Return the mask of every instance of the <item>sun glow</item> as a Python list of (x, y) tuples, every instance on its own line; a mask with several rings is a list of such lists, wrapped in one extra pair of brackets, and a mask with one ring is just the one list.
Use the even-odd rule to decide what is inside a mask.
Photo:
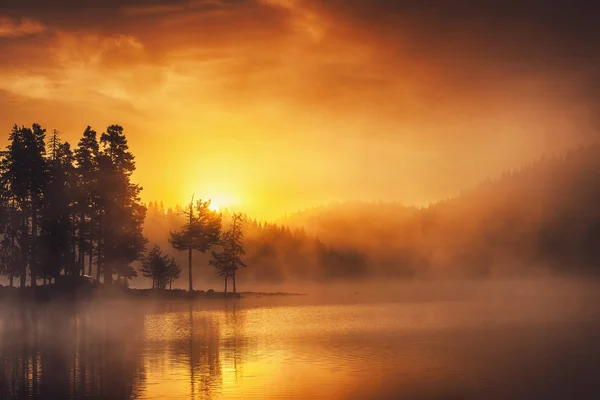
[(220, 206), (217, 202), (211, 200), (211, 202), (209, 208), (210, 210), (218, 213), (219, 212), (221, 207)]
[(221, 213), (228, 209), (231, 211), (231, 208), (237, 206), (238, 202), (236, 198), (232, 196), (220, 195), (209, 195), (205, 197), (210, 200), (210, 204), (209, 209), (214, 212)]

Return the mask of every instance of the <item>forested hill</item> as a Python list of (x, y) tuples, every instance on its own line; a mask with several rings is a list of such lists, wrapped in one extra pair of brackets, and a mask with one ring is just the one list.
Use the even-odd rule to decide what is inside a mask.
[[(596, 144), (541, 160), (488, 181), (454, 198), (423, 208), (407, 207), (397, 203), (343, 203), (296, 213), (275, 224), (243, 218), (244, 243), (235, 245), (244, 249), (244, 282), (319, 281), (364, 278), (519, 275), (551, 270), (561, 272), (599, 272), (600, 266), (600, 145)], [(135, 157), (129, 149), (123, 126), (112, 125), (99, 135), (88, 126), (74, 147), (61, 140), (55, 129), (50, 136), (38, 123), (30, 127), (15, 125), (9, 134), (8, 143), (0, 158), (0, 273), (13, 285), (23, 286), (50, 283), (61, 275), (91, 275), (105, 283), (126, 282), (136, 276), (149, 251), (159, 245), (182, 266), (187, 265), (187, 253), (175, 250), (169, 242), (170, 232), (180, 231), (186, 224), (181, 208), (165, 210), (159, 203), (141, 204), (141, 187), (130, 179), (136, 170)], [(212, 248), (205, 242), (193, 258), (193, 277), (201, 283), (218, 279), (218, 270), (208, 263)], [(231, 216), (225, 211), (222, 216), (222, 230), (231, 226)], [(192, 245), (182, 239), (175, 247), (187, 250)], [(182, 276), (174, 285), (186, 288), (188, 281)], [(145, 286), (150, 280), (141, 278), (134, 285)], [(209, 202), (197, 202), (196, 208), (209, 207)], [(217, 228), (210, 244), (219, 243)], [(193, 231), (206, 233), (200, 223)], [(211, 211), (215, 221), (221, 218)]]
[(509, 171), (497, 179), (491, 179), (457, 197), (418, 209), (390, 203), (344, 203), (293, 214), (281, 222), (294, 227), (303, 226), (308, 234), (317, 236), (324, 242), (358, 250), (366, 259), (370, 273), (381, 275), (460, 275), (479, 276), (528, 273), (548, 267), (556, 271), (600, 271), (600, 145), (596, 144), (565, 153), (559, 156), (544, 158), (517, 170)]
[[(408, 207), (398, 203), (372, 203), (348, 202), (307, 210), (290, 215), (274, 224), (248, 220), (246, 230), (247, 263), (250, 267), (243, 272), (247, 279), (260, 281), (305, 280), (326, 280), (331, 278), (390, 277), (427, 277), (460, 276), (475, 277), (530, 274), (549, 270), (563, 272), (600, 271), (600, 146), (595, 145), (568, 152), (560, 156), (545, 158), (486, 182), (456, 197), (422, 208)], [(144, 232), (151, 242), (155, 240), (168, 249), (165, 232), (173, 229), (181, 222), (176, 210), (161, 210), (158, 204), (150, 203)], [(203, 257), (197, 257), (196, 266), (205, 277), (212, 274)], [(224, 227), (228, 223), (224, 215)]]

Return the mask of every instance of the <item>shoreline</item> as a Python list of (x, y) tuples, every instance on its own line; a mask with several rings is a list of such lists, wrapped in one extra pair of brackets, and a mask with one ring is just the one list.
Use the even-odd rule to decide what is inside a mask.
[(305, 296), (308, 294), (281, 292), (257, 292), (247, 291), (235, 293), (230, 292), (226, 293), (210, 290), (195, 290), (191, 292), (181, 289), (136, 289), (117, 287), (77, 287), (64, 290), (49, 285), (47, 286), (38, 286), (35, 290), (30, 287), (22, 288), (0, 286), (0, 301), (39, 302), (64, 301), (72, 301), (72, 302), (114, 299), (137, 299), (160, 300), (181, 300), (186, 301), (204, 299), (210, 300), (219, 299), (235, 299), (269, 297)]

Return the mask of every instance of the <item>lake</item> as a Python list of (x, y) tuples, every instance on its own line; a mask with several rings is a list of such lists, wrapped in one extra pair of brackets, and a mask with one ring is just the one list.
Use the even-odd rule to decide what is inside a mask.
[(315, 290), (307, 296), (269, 297), (187, 302), (116, 301), (30, 306), (7, 304), (0, 305), (0, 399), (68, 399), (83, 398), (106, 399), (239, 399), (600, 399), (600, 312), (599, 291), (591, 283), (472, 283), (460, 284), (398, 284), (360, 290), (358, 286)]

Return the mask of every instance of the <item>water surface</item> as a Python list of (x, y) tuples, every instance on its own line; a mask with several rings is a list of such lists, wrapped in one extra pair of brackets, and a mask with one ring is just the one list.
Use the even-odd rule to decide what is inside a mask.
[(522, 287), (474, 289), (467, 295), (459, 289), (447, 293), (431, 287), (424, 293), (412, 289), (376, 295), (347, 290), (340, 295), (250, 299), (189, 303), (181, 302), (155, 303), (144, 301), (79, 304), (53, 304), (35, 308), (3, 304), (0, 313), (0, 398), (21, 399), (167, 399), (537, 399), (600, 399), (600, 316), (596, 292), (590, 289)]

